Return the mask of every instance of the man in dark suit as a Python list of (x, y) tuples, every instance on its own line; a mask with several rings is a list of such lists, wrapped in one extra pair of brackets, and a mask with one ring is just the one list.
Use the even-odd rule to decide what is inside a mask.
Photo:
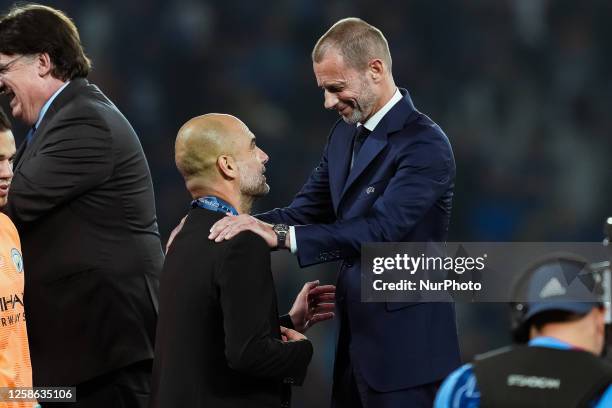
[(32, 128), (16, 154), (8, 213), (20, 232), (27, 271), (25, 285), (25, 304), (35, 386), (76, 386), (78, 407), (137, 407), (146, 405), (149, 391), (157, 310), (158, 276), (163, 259), (156, 219), (152, 183), (147, 163), (138, 138), (127, 120), (96, 86), (86, 80), (91, 65), (82, 49), (76, 27), (62, 12), (44, 6), (27, 5), (12, 9), (0, 19), (0, 88), (9, 99), (13, 115)]
[(238, 234), (234, 240), (218, 243), (208, 240), (208, 232), (213, 224), (227, 214), (249, 213), (253, 200), (269, 191), (264, 174), (268, 156), (255, 144), (255, 138), (244, 123), (229, 115), (209, 114), (190, 119), (179, 131), (175, 147), (176, 163), (194, 200), (181, 230), (168, 251), (161, 278), (160, 313), (157, 332), (151, 408), (198, 407), (289, 407), (290, 384), (301, 384), (312, 355), (312, 346), (305, 336), (289, 327), (306, 327), (311, 323), (319, 303), (303, 304), (300, 313), (294, 306), (293, 315), (282, 318), (284, 327), (279, 327), (275, 289), (270, 267), (270, 253), (265, 241), (250, 231)]
[(439, 382), (460, 363), (454, 308), (450, 303), (361, 303), (360, 272), (360, 253), (363, 242), (446, 241), (455, 177), (455, 165), (450, 143), (440, 127), (415, 108), (407, 91), (396, 87), (391, 73), (391, 58), (387, 42), (381, 31), (360, 19), (348, 18), (335, 23), (318, 41), (312, 53), (313, 66), (318, 86), (324, 90), (325, 108), (337, 110), (341, 117), (333, 127), (321, 160), (290, 206), (253, 217), (226, 217), (213, 227), (210, 238), (219, 241), (232, 238), (236, 233), (248, 229), (264, 237), (270, 247), (287, 248), (297, 255), (300, 267), (342, 259), (337, 284), (337, 310), (340, 317), (340, 331), (336, 355), (332, 401), (334, 407), (428, 407), (432, 405)]

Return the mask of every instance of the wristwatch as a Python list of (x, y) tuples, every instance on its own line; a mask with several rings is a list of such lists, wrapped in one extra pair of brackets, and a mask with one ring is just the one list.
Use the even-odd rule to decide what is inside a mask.
[(285, 224), (276, 224), (272, 226), (275, 233), (277, 237), (277, 243), (276, 250), (280, 249), (285, 248), (286, 238), (289, 231), (289, 226)]

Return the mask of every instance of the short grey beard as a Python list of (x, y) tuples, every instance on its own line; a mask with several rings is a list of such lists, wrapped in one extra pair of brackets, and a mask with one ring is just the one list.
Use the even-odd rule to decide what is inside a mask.
[(248, 188), (246, 189), (241, 186), (240, 191), (240, 207), (243, 213), (250, 214), (252, 206), (255, 200), (268, 194), (270, 189), (269, 185), (267, 183), (263, 183), (263, 185), (261, 185), (256, 189)]
[(269, 186), (263, 179), (261, 175), (256, 178), (251, 175), (243, 176), (244, 173), (239, 165), (240, 175), (240, 194), (241, 208), (244, 213), (250, 213), (251, 208), (253, 203), (256, 198), (262, 197), (268, 194), (270, 190)]
[(251, 177), (245, 180), (241, 177), (240, 184), (240, 190), (241, 194), (257, 198), (267, 195), (269, 193), (270, 189), (269, 185), (260, 177), (258, 181)]
[(354, 125), (360, 122), (361, 118), (363, 117), (363, 113), (357, 108), (355, 108), (352, 113), (349, 117), (341, 116), (344, 122), (350, 125)]
[(375, 94), (371, 90), (368, 86), (364, 78), (361, 89), (362, 90), (360, 99), (358, 102), (358, 106), (355, 107), (351, 115), (347, 118), (342, 115), (342, 119), (348, 124), (354, 125), (358, 123), (365, 123), (365, 112), (371, 112), (375, 104), (377, 99)]

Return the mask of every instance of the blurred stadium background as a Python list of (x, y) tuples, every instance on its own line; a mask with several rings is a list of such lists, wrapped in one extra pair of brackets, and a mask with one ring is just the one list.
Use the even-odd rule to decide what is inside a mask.
[[(185, 212), (190, 201), (173, 161), (173, 143), (178, 128), (191, 117), (208, 112), (227, 112), (242, 118), (256, 135), (260, 146), (271, 156), (267, 175), (272, 191), (255, 206), (259, 211), (288, 204), (318, 161), (329, 130), (338, 115), (323, 109), (323, 97), (312, 74), (310, 52), (317, 38), (337, 19), (356, 15), (380, 28), (389, 39), (396, 83), (409, 89), (417, 107), (431, 117), (446, 131), (453, 145), (458, 167), (450, 241), (599, 241), (602, 236), (602, 223), (612, 208), (612, 136), (612, 52), (612, 2), (605, 0), (437, 0), (347, 1), (295, 0), (278, 1), (130, 0), (66, 0), (41, 2), (67, 12), (77, 23), (85, 49), (95, 64), (91, 79), (114, 101), (134, 126), (143, 144), (154, 179), (157, 211), (163, 242)], [(458, 305), (463, 358), (509, 342), (505, 305)], [(308, 332), (315, 345), (315, 356), (305, 386), (294, 391), (294, 407), (327, 406), (329, 399), (336, 327), (328, 322)], [(335, 281), (335, 264), (300, 270), (291, 254), (272, 255), (281, 312), (287, 310), (304, 281), (317, 278), (326, 283)], [(19, 125), (15, 133), (19, 143), (26, 132)], [(1, 8), (4, 12), (13, 2), (1, 0)]]

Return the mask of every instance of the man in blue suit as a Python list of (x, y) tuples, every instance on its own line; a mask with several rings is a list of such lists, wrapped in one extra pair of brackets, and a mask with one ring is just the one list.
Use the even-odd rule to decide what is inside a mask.
[(318, 86), (324, 90), (325, 108), (337, 110), (341, 117), (333, 126), (321, 160), (304, 186), (289, 206), (252, 217), (247, 216), (227, 217), (213, 226), (210, 237), (218, 241), (231, 238), (246, 228), (262, 236), (271, 248), (289, 249), (296, 254), (301, 267), (342, 259), (338, 277), (336, 298), (340, 327), (334, 374), (332, 406), (345, 408), (431, 407), (440, 381), (460, 363), (454, 308), (446, 303), (363, 303), (360, 296), (360, 253), (362, 244), (371, 242), (430, 241), (446, 241), (455, 177), (455, 165), (451, 147), (445, 134), (430, 118), (416, 110), (407, 91), (396, 87), (391, 73), (391, 58), (387, 42), (380, 30), (357, 18), (347, 18), (337, 22), (319, 39), (312, 52), (313, 66)]

